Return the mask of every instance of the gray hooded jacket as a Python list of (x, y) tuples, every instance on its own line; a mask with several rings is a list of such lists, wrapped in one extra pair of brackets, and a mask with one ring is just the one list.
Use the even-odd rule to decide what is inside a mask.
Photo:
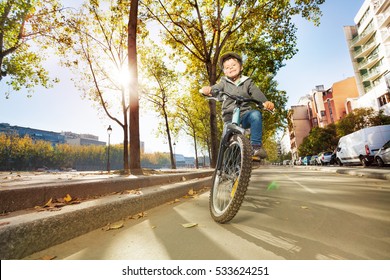
[[(248, 98), (252, 98), (262, 102), (263, 103), (267, 101), (266, 97), (260, 89), (256, 86), (251, 78), (245, 76), (241, 76), (240, 81), (236, 84), (228, 78), (224, 76), (219, 83), (212, 86), (212, 90), (216, 90), (228, 92), (229, 94), (242, 96)], [(222, 116), (224, 122), (231, 122), (233, 110), (235, 106), (234, 101), (226, 96), (215, 96), (221, 101), (223, 101), (222, 108)], [(244, 103), (241, 108), (241, 112), (240, 117), (246, 112), (252, 109), (249, 103)]]

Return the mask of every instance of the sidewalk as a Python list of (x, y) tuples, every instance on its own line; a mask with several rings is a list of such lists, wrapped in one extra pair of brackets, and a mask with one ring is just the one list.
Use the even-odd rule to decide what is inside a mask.
[[(136, 176), (125, 176), (94, 173), (81, 173), (77, 172), (67, 173), (18, 173), (12, 174), (0, 173), (0, 207), (3, 214), (0, 218), (0, 259), (21, 259), (26, 256), (49, 247), (66, 241), (88, 232), (143, 212), (154, 207), (174, 200), (184, 196), (190, 192), (195, 192), (209, 187), (213, 170), (208, 169), (201, 171), (195, 170), (184, 172), (178, 169), (178, 173), (170, 173)], [(60, 200), (61, 207), (54, 206), (54, 199)]]

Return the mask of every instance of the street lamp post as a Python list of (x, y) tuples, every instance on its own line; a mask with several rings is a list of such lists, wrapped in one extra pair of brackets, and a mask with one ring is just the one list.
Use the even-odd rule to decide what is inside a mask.
[(110, 173), (110, 136), (112, 132), (112, 129), (110, 124), (108, 128), (107, 127), (108, 139), (108, 144), (107, 159), (107, 172)]

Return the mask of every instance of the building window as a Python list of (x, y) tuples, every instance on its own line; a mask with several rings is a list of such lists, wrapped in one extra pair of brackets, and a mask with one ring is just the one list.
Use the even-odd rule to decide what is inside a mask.
[(389, 103), (390, 103), (390, 94), (388, 91), (387, 93), (383, 95), (378, 98), (379, 106), (381, 107)]
[(330, 117), (331, 123), (334, 123), (333, 113), (331, 100), (329, 99), (327, 99), (327, 103)]

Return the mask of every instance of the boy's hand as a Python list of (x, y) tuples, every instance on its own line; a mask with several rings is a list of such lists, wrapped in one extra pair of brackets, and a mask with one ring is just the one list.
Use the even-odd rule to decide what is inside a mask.
[(212, 96), (211, 91), (211, 87), (209, 86), (204, 86), (201, 90), (202, 94), (208, 96)]
[(263, 103), (264, 108), (268, 110), (273, 111), (274, 109), (274, 103), (271, 102), (271, 101), (267, 101)]

